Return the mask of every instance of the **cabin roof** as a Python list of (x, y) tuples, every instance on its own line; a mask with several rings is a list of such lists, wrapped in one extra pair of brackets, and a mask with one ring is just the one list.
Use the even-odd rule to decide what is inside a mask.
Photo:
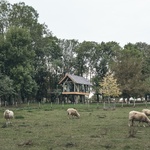
[(91, 86), (92, 85), (88, 80), (83, 77), (75, 75), (70, 74), (66, 74), (64, 78), (59, 82), (59, 84), (63, 84), (62, 83), (67, 77), (71, 79), (74, 83), (80, 84), (89, 85)]

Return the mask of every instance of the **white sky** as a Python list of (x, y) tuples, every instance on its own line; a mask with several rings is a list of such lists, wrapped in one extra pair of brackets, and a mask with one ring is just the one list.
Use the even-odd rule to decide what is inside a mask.
[(150, 45), (150, 21), (149, 17), (150, 13), (150, 0), (8, 0), (10, 4), (21, 2), (25, 2), (25, 4), (33, 7), (39, 14), (39, 22), (48, 25), (48, 29), (57, 37), (61, 39), (75, 39), (80, 42), (87, 41), (94, 41), (100, 43), (103, 41), (105, 42), (114, 41), (118, 42), (122, 47), (129, 42), (133, 43), (140, 42), (145, 42)]

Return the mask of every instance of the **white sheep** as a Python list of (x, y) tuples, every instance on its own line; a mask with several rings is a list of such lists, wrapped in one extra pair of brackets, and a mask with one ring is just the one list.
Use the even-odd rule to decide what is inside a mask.
[(148, 116), (150, 116), (150, 110), (148, 109), (143, 109), (142, 112), (146, 114)]
[(71, 115), (73, 117), (74, 116), (78, 118), (80, 117), (80, 115), (76, 109), (72, 108), (68, 108), (67, 111), (69, 117), (69, 119)]
[(11, 123), (11, 119), (15, 118), (14, 117), (14, 112), (10, 110), (6, 109), (8, 110), (5, 110), (3, 115), (4, 115), (5, 120), (6, 118), (6, 125), (9, 123)]
[[(127, 125), (132, 126), (133, 126), (134, 122), (135, 121), (139, 121), (139, 123), (144, 122), (148, 124), (149, 126), (150, 124), (150, 120), (145, 114), (145, 113), (137, 111), (130, 111), (129, 114), (129, 124)], [(144, 124), (143, 126), (145, 127)], [(131, 124), (130, 125), (130, 123), (131, 123)]]

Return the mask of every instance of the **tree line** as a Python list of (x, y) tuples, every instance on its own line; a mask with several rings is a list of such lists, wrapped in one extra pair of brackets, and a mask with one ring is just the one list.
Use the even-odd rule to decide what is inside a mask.
[(83, 76), (91, 81), (93, 85), (93, 89), (98, 101), (99, 99), (100, 83), (108, 72), (113, 72), (115, 78), (116, 78), (121, 90), (123, 98), (132, 96), (136, 97), (149, 95), (150, 91), (150, 45), (142, 42), (132, 43), (127, 43), (123, 48), (116, 41), (104, 42), (84, 41), (81, 43), (74, 39), (60, 39), (53, 35), (53, 34), (48, 28), (46, 24), (42, 24), (38, 22), (39, 13), (32, 7), (27, 5), (23, 2), (11, 4), (7, 1), (3, 0), (0, 3), (0, 84), (0, 94), (1, 102), (7, 101), (11, 105), (14, 101), (23, 102), (34, 100), (38, 102), (44, 98), (48, 98), (52, 101), (55, 101), (55, 98), (61, 94), (61, 87), (57, 84), (63, 76), (67, 73)]

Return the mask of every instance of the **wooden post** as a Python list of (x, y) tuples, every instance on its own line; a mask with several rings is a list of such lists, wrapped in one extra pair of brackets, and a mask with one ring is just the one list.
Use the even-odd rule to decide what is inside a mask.
[(114, 108), (116, 108), (116, 99), (114, 102)]
[(147, 99), (145, 102), (146, 106), (147, 109)]
[(16, 106), (17, 108), (17, 100), (15, 104)]
[(146, 109), (147, 107), (147, 103), (149, 100), (149, 95), (147, 95), (146, 100)]
[(14, 99), (13, 98), (12, 103), (14, 106), (15, 104)]
[(5, 101), (5, 108), (7, 105), (7, 101)]
[(90, 103), (89, 98), (88, 100), (88, 109), (90, 105)]
[(51, 103), (51, 109), (52, 107), (52, 101)]
[(124, 100), (122, 100), (122, 108), (123, 106)]
[(106, 108), (105, 101), (104, 102), (104, 110)]
[(99, 108), (99, 102), (97, 102), (97, 108)]
[(62, 108), (64, 108), (64, 101), (62, 101)]
[(134, 97), (133, 103), (133, 107), (135, 107), (135, 99)]

